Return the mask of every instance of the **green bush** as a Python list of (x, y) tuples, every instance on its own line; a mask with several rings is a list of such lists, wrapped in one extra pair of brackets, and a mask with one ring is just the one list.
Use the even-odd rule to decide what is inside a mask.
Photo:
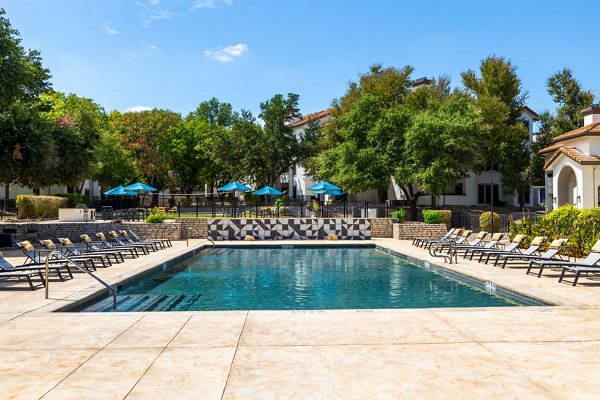
[(443, 222), (444, 223), (448, 226), (450, 226), (452, 219), (452, 211), (450, 210), (438, 210), (442, 216)]
[(399, 209), (397, 210), (392, 212), (391, 215), (392, 218), (398, 219), (399, 222), (401, 222), (405, 221), (405, 213), (406, 213), (404, 209)]
[(16, 199), (16, 204), (18, 211), (18, 218), (24, 219), (27, 218), (54, 218), (58, 217), (58, 212), (59, 208), (65, 208), (68, 202), (66, 198), (51, 196), (22, 195), (18, 195)]
[(492, 228), (492, 212), (485, 212), (480, 215), (480, 226), (481, 230), (484, 230), (491, 233), (495, 233), (500, 231), (502, 227), (502, 220), (499, 214), (493, 212), (493, 231)]
[(146, 223), (150, 224), (157, 223), (161, 223), (165, 221), (167, 217), (164, 213), (160, 212), (156, 212), (158, 213), (153, 213), (149, 215), (146, 219)]
[(427, 224), (437, 224), (444, 223), (444, 219), (442, 213), (438, 210), (423, 210), (422, 213), (424, 218), (424, 222)]
[(532, 237), (539, 236), (546, 236), (550, 240), (565, 238), (569, 240), (567, 249), (563, 250), (563, 253), (578, 257), (586, 256), (591, 248), (597, 240), (600, 240), (600, 208), (596, 208), (584, 210), (579, 209), (571, 205), (565, 205), (540, 218), (533, 222), (525, 219), (515, 221), (511, 224), (510, 229), (511, 237), (517, 234), (524, 234), (528, 236), (527, 240), (523, 245), (528, 245)]
[(65, 198), (68, 200), (67, 207), (73, 208), (77, 206), (79, 204), (84, 204), (89, 207), (90, 203), (89, 202), (89, 197), (81, 194), (75, 193), (61, 193), (63, 194), (58, 194), (55, 196)]

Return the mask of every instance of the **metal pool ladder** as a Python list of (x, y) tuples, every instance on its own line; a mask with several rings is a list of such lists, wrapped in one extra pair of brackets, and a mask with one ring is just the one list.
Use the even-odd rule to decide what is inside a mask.
[(113, 310), (116, 310), (116, 300), (117, 292), (116, 285), (110, 285), (100, 278), (94, 274), (83, 267), (78, 263), (59, 251), (53, 251), (46, 257), (45, 264), (45, 299), (49, 299), (49, 264), (51, 259), (57, 259), (62, 258), (90, 276), (107, 288), (112, 295), (113, 299)]
[(437, 242), (429, 247), (429, 252), (432, 257), (444, 257), (444, 262), (453, 263), (458, 263), (457, 254), (458, 254), (457, 241), (453, 238), (442, 238)]
[[(213, 249), (216, 247), (214, 240), (213, 240), (209, 237), (206, 236), (199, 231), (193, 227), (187, 227), (188, 231), (191, 230), (197, 233), (198, 235), (212, 243)], [(189, 245), (189, 237), (186, 231), (186, 243), (188, 247)]]

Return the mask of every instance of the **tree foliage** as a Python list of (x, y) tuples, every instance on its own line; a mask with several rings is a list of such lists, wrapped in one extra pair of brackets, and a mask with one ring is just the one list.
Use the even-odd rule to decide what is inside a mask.
[(165, 152), (162, 147), (168, 134), (169, 129), (178, 125), (182, 120), (179, 114), (166, 110), (154, 109), (149, 111), (121, 113), (114, 111), (109, 115), (109, 128), (118, 133), (121, 143), (126, 150), (131, 153), (140, 175), (149, 185), (159, 189), (163, 189), (169, 186), (169, 165)]
[(519, 119), (527, 94), (522, 88), (515, 67), (510, 60), (496, 56), (490, 56), (482, 61), (479, 71), (479, 77), (473, 70), (468, 70), (462, 73), (463, 83), (469, 93), (473, 95), (483, 120), (483, 131), (481, 145), (482, 156), (475, 170), (497, 169), (502, 175), (502, 181), (503, 191), (508, 194), (519, 194), (521, 206), (525, 205), (523, 194), (529, 187), (529, 183), (524, 172), (530, 163), (529, 132)]

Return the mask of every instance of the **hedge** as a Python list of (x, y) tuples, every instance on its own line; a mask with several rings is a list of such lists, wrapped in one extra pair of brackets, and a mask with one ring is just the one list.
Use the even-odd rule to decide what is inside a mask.
[(444, 223), (444, 218), (440, 210), (423, 210), (422, 212), (425, 224), (437, 224)]
[(595, 208), (583, 210), (570, 205), (565, 205), (540, 218), (533, 223), (526, 219), (518, 220), (512, 223), (510, 227), (511, 238), (518, 234), (524, 234), (528, 236), (526, 241), (522, 245), (528, 245), (531, 239), (536, 236), (546, 236), (550, 240), (561, 238), (568, 238), (567, 248), (562, 252), (577, 257), (583, 257), (587, 255), (596, 241), (600, 239), (600, 208)]
[(81, 194), (75, 193), (61, 193), (63, 194), (58, 194), (55, 196), (66, 198), (68, 201), (67, 207), (72, 208), (76, 207), (79, 204), (83, 204), (89, 207), (90, 204), (89, 197)]
[(58, 212), (59, 208), (65, 208), (68, 203), (68, 199), (54, 196), (19, 195), (16, 197), (16, 204), (18, 211), (18, 218), (22, 219), (35, 218), (54, 218), (58, 217)]

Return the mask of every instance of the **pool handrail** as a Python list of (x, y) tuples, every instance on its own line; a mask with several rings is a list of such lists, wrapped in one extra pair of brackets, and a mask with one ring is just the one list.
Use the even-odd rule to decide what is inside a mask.
[[(188, 231), (191, 230), (195, 232), (203, 238), (207, 240), (212, 243), (213, 248), (217, 247), (216, 246), (214, 240), (211, 238), (206, 236), (200, 232), (200, 231), (193, 227), (187, 227)], [(189, 246), (189, 237), (186, 231), (186, 245)]]
[(116, 310), (116, 300), (117, 292), (116, 285), (110, 285), (100, 278), (85, 268), (69, 257), (59, 251), (52, 251), (47, 255), (45, 262), (45, 299), (49, 299), (49, 263), (51, 259), (64, 259), (72, 264), (77, 268), (82, 271), (91, 276), (97, 281), (107, 288), (113, 297), (113, 310)]

